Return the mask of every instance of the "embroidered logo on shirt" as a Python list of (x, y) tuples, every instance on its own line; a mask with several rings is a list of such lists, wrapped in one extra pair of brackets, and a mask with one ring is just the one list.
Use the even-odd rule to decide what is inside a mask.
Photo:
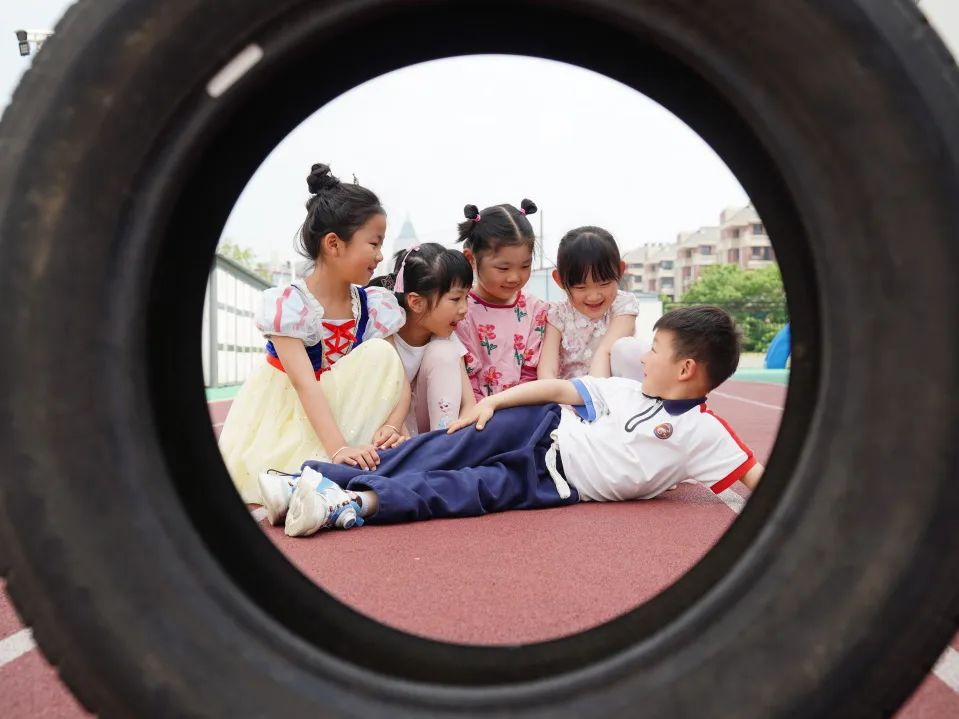
[(672, 435), (673, 431), (673, 426), (669, 423), (664, 423), (657, 425), (654, 429), (654, 433), (656, 437), (662, 440), (668, 439)]

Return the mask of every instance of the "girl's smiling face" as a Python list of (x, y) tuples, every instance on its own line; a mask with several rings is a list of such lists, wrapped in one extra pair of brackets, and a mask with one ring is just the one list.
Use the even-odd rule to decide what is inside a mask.
[(383, 258), (382, 248), (386, 232), (386, 216), (382, 214), (375, 214), (354, 232), (350, 242), (343, 244), (344, 248), (340, 259), (345, 277), (351, 284), (366, 285), (372, 277), (377, 267)]
[(464, 252), (472, 263), (476, 281), (476, 293), (483, 299), (494, 304), (511, 304), (518, 293), (531, 278), (532, 248), (526, 243), (521, 244), (501, 245), (494, 251), (482, 253), (477, 257), (468, 250)]
[[(615, 280), (595, 281), (589, 273), (582, 283), (568, 287), (563, 287), (569, 298), (571, 305), (580, 313), (591, 319), (599, 319), (608, 311), (616, 298), (618, 290), (618, 284)], [(562, 287), (558, 272), (553, 270), (553, 279)]]
[[(465, 318), (467, 311), (467, 299), (469, 288), (454, 286), (439, 298), (431, 309), (427, 309), (417, 316), (416, 320), (419, 325), (428, 330), (436, 337), (449, 338), (455, 329), (458, 322)], [(420, 306), (420, 301), (409, 301), (413, 298), (408, 298), (408, 302), (412, 305)], [(426, 298), (421, 298), (422, 304), (426, 305)]]

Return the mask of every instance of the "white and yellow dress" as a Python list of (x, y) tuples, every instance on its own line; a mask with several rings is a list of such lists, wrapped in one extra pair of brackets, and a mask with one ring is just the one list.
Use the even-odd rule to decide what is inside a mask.
[[(266, 337), (285, 336), (302, 340), (333, 415), (348, 446), (368, 444), (400, 400), (405, 376), (403, 365), (392, 345), (383, 339), (394, 334), (405, 323), (405, 314), (392, 292), (382, 288), (352, 288), (353, 319), (324, 320), (324, 309), (301, 280), (290, 285), (265, 290), (255, 322)], [(271, 343), (267, 343), (267, 360), (253, 371), (236, 396), (220, 434), (219, 446), (230, 475), (245, 503), (260, 503), (257, 475), (269, 469), (296, 473), (306, 459), (329, 460)]]

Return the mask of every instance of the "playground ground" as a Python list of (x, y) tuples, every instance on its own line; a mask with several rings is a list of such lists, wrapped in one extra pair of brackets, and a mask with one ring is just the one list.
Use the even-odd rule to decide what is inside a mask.
[[(686, 484), (654, 501), (612, 504), (585, 504), (567, 508), (382, 527), (373, 526), (293, 540), (263, 522), (262, 512), (251, 507), (251, 521), (259, 521), (266, 535), (295, 566), (336, 597), (380, 621), (409, 632), (448, 641), (489, 644), (539, 641), (582, 631), (624, 613), (663, 590), (702, 557), (732, 523), (748, 499), (748, 491), (738, 486), (718, 497), (699, 487)], [(22, 626), (0, 583), (0, 715), (6, 719), (69, 718), (88, 716), (59, 681), (55, 670), (35, 647), (30, 630)], [(732, 424), (762, 462), (769, 457), (783, 410), (788, 375), (747, 367), (711, 394), (708, 405)], [(959, 637), (897, 715), (897, 719), (944, 719), (959, 716)], [(228, 411), (230, 398), (212, 395), (210, 409), (215, 431)]]

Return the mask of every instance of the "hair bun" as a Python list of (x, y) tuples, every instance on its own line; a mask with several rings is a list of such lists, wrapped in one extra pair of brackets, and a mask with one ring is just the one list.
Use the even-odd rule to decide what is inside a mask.
[(520, 206), (523, 211), (527, 215), (535, 214), (538, 209), (537, 205), (531, 200), (524, 198), (521, 202)]
[(330, 166), (320, 163), (312, 165), (310, 176), (306, 179), (310, 193), (314, 195), (337, 186), (340, 184), (339, 180), (331, 174)]
[(477, 206), (469, 204), (464, 207), (464, 215), (467, 219), (471, 220), (475, 220), (476, 216), (479, 214), (479, 210)]

